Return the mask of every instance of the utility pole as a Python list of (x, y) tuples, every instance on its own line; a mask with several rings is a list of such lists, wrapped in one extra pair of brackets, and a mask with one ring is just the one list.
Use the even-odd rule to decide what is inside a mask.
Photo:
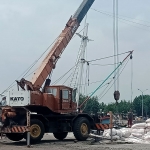
[(139, 89), (137, 90), (141, 91), (142, 95), (142, 120), (143, 118), (143, 93), (149, 89), (145, 89), (147, 90), (142, 91)]

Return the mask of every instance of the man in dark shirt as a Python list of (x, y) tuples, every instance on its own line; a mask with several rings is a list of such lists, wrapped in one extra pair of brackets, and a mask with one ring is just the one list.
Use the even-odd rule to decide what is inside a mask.
[(131, 108), (130, 111), (128, 113), (128, 127), (130, 127), (131, 129), (133, 118), (133, 114)]

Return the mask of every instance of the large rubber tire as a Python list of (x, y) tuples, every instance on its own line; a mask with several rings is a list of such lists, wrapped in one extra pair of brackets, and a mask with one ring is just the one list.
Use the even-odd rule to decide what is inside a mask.
[(43, 137), (45, 132), (45, 129), (43, 124), (40, 120), (36, 119), (31, 119), (30, 125), (31, 123), (30, 128), (30, 142), (33, 143), (39, 143)]
[(90, 124), (87, 118), (83, 117), (79, 117), (81, 118), (77, 118), (77, 120), (75, 120), (73, 127), (73, 131), (75, 138), (79, 141), (85, 141), (87, 139), (90, 132)]
[(54, 137), (59, 140), (62, 140), (66, 138), (68, 134), (68, 132), (62, 132), (58, 133), (53, 133)]
[(19, 141), (23, 139), (23, 134), (17, 133), (9, 133), (5, 135), (7, 136), (6, 137), (10, 140), (15, 141)]

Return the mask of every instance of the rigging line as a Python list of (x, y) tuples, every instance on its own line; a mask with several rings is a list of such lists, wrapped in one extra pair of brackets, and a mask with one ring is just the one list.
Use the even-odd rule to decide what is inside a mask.
[[(116, 55), (116, 15), (115, 8), (116, 0), (113, 0), (113, 35), (114, 49), (114, 56)], [(116, 66), (116, 64), (115, 66), (116, 62), (116, 57), (114, 57), (114, 68), (115, 70)], [(114, 90), (115, 92), (116, 90), (116, 83), (114, 79)], [(115, 78), (116, 71), (114, 71), (114, 78)]]
[(71, 73), (63, 83), (63, 85), (67, 82), (70, 77), (71, 77), (72, 73)]
[[(94, 65), (101, 66), (107, 66), (114, 65), (114, 63), (112, 64), (94, 64), (90, 63), (90, 65)], [(118, 64), (120, 63), (115, 63)]]
[[(122, 16), (122, 17), (131, 19), (134, 20), (132, 19), (145, 22), (150, 23), (150, 21), (143, 20), (129, 17), (123, 15), (119, 15), (117, 16)], [(113, 14), (111, 12), (100, 10), (96, 10), (96, 9), (91, 7), (90, 9), (94, 10), (95, 11), (99, 11), (99, 13), (101, 13), (104, 12), (102, 13)]]
[[(119, 51), (118, 38), (118, 0), (116, 0), (116, 44), (117, 58), (117, 63), (119, 63), (119, 56), (118, 55)], [(117, 83), (117, 89), (119, 92), (119, 78), (118, 76)], [(117, 71), (117, 77), (119, 74), (119, 69), (120, 71), (119, 67)]]
[[(105, 91), (113, 80), (117, 80), (117, 78), (115, 78), (117, 75), (117, 71), (116, 73), (110, 82), (109, 81), (107, 86), (98, 97), (100, 97)], [(119, 67), (122, 68), (124, 66)], [(115, 81), (113, 84), (114, 86)]]
[(121, 20), (120, 21), (120, 22), (134, 27), (147, 31), (149, 31), (150, 33), (150, 30), (144, 29), (146, 28), (142, 28), (138, 26), (136, 26), (134, 25)]
[[(98, 89), (100, 89), (104, 87), (109, 84), (109, 82), (105, 84)], [(89, 93), (87, 94), (89, 95), (93, 93), (91, 92)]]
[[(34, 65), (38, 62), (38, 60), (45, 54), (45, 52), (49, 49), (50, 46), (53, 45), (54, 43), (59, 38), (58, 37), (52, 42), (52, 44), (48, 47), (37, 60), (32, 63), (31, 66), (28, 69), (26, 69), (26, 71), (23, 72), (17, 79), (20, 78), (23, 75), (23, 77), (26, 76), (26, 74), (28, 74), (29, 71), (33, 68)], [(4, 92), (11, 88), (10, 88), (13, 85), (13, 83), (15, 83), (15, 81), (12, 82), (10, 85), (10, 86), (9, 85), (7, 89), (2, 92), (3, 95)], [(26, 72), (26, 73), (25, 73)], [(24, 73), (25, 73), (25, 74)], [(24, 75), (23, 74), (24, 74)]]
[[(90, 83), (89, 82), (89, 80), (88, 76), (89, 78), (88, 73), (88, 68), (89, 70), (88, 66), (89, 68), (89, 64), (90, 63), (86, 62), (86, 70), (85, 81), (85, 85), (86, 85), (85, 88), (85, 95), (87, 95), (87, 89), (89, 85), (88, 83), (87, 85), (86, 82)], [(87, 48), (86, 46), (85, 57), (87, 61)]]
[[(142, 24), (137, 22), (131, 21), (130, 20), (119, 17), (117, 18), (121, 20), (122, 20), (136, 24), (147, 27), (150, 27), (150, 25), (148, 25)], [(95, 9), (91, 9), (102, 14), (104, 14), (111, 17), (114, 15), (106, 13), (105, 13)]]
[[(101, 60), (113, 57), (117, 56), (118, 55), (112, 55), (110, 56), (105, 57), (92, 60), (88, 61), (89, 62), (100, 60)], [(123, 53), (117, 54), (120, 55), (124, 55), (122, 54), (130, 53), (132, 51), (128, 51)]]
[(77, 64), (71, 68), (64, 74), (58, 79), (51, 84), (53, 85), (57, 83), (66, 75), (74, 68)]
[[(113, 77), (111, 81), (110, 81), (108, 85), (98, 97), (100, 97), (105, 91), (113, 80), (117, 80), (118, 79)], [(119, 67), (122, 68), (123, 68), (123, 66)], [(117, 76), (117, 73), (114, 75)], [(115, 81), (113, 84), (114, 86)], [(127, 60), (126, 59), (126, 61), (127, 61)]]
[(133, 90), (133, 60), (131, 58), (131, 104), (132, 106), (132, 102)]
[[(42, 55), (35, 61), (30, 66), (30, 67), (25, 70), (17, 79), (20, 78), (22, 76), (24, 77), (26, 76), (26, 74), (28, 74), (29, 71), (34, 67), (34, 65), (39, 61), (39, 59), (41, 59), (41, 58), (51, 46), (54, 44), (54, 42), (58, 39), (58, 37), (53, 41), (51, 45), (48, 46), (48, 48), (42, 53)], [(15, 81), (12, 82), (1, 94), (3, 94), (6, 91), (12, 87), (13, 84), (15, 83)], [(82, 32), (84, 28), (87, 27), (85, 26), (81, 31), (79, 31), (79, 33)], [(23, 74), (25, 75), (23, 76)], [(76, 35), (73, 38), (75, 37)], [(25, 74), (25, 73), (27, 73)]]
[[(99, 80), (101, 81), (96, 81), (89, 83), (90, 84), (98, 83), (103, 81), (105, 80)], [(83, 84), (79, 84), (82, 85), (87, 85), (89, 84), (87, 83)], [(111, 79), (113, 78), (108, 78)]]
[(88, 74), (88, 65), (86, 65), (86, 69), (85, 80), (85, 87), (84, 92), (86, 96), (87, 94), (87, 83), (86, 85)]
[[(110, 87), (105, 93), (102, 97), (99, 97), (101, 98), (97, 101), (100, 101), (107, 93), (111, 88), (112, 87), (114, 83), (110, 86)], [(121, 71), (119, 75), (120, 76), (126, 66), (129, 61), (130, 60), (128, 60), (125, 65)]]

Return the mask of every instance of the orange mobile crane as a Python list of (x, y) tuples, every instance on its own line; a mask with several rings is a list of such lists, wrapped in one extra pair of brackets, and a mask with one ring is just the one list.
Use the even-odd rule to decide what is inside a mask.
[[(63, 140), (67, 136), (68, 132), (73, 132), (76, 139), (79, 140), (86, 140), (91, 129), (95, 129), (96, 127), (95, 123), (96, 121), (95, 117), (83, 113), (77, 112), (77, 106), (75, 98), (75, 91), (71, 88), (63, 85), (59, 86), (50, 86), (50, 79), (47, 79), (48, 76), (54, 68), (63, 51), (66, 47), (78, 28), (81, 22), (91, 6), (95, 0), (83, 0), (80, 6), (75, 13), (69, 20), (66, 25), (64, 29), (59, 36), (54, 45), (43, 61), (39, 68), (34, 74), (31, 81), (28, 81), (24, 79), (17, 81), (18, 86), (19, 86), (24, 90), (13, 91), (9, 91), (6, 96), (7, 106), (2, 107), (1, 120), (2, 127), (1, 132), (6, 134), (6, 135), (10, 140), (17, 141), (22, 140), (23, 138), (27, 139), (27, 131), (31, 130), (30, 131), (30, 142), (35, 143), (40, 142), (43, 137), (44, 133), (53, 133), (56, 139)], [(27, 112), (30, 112), (30, 116), (27, 117)], [(28, 129), (27, 123), (31, 125)]]

